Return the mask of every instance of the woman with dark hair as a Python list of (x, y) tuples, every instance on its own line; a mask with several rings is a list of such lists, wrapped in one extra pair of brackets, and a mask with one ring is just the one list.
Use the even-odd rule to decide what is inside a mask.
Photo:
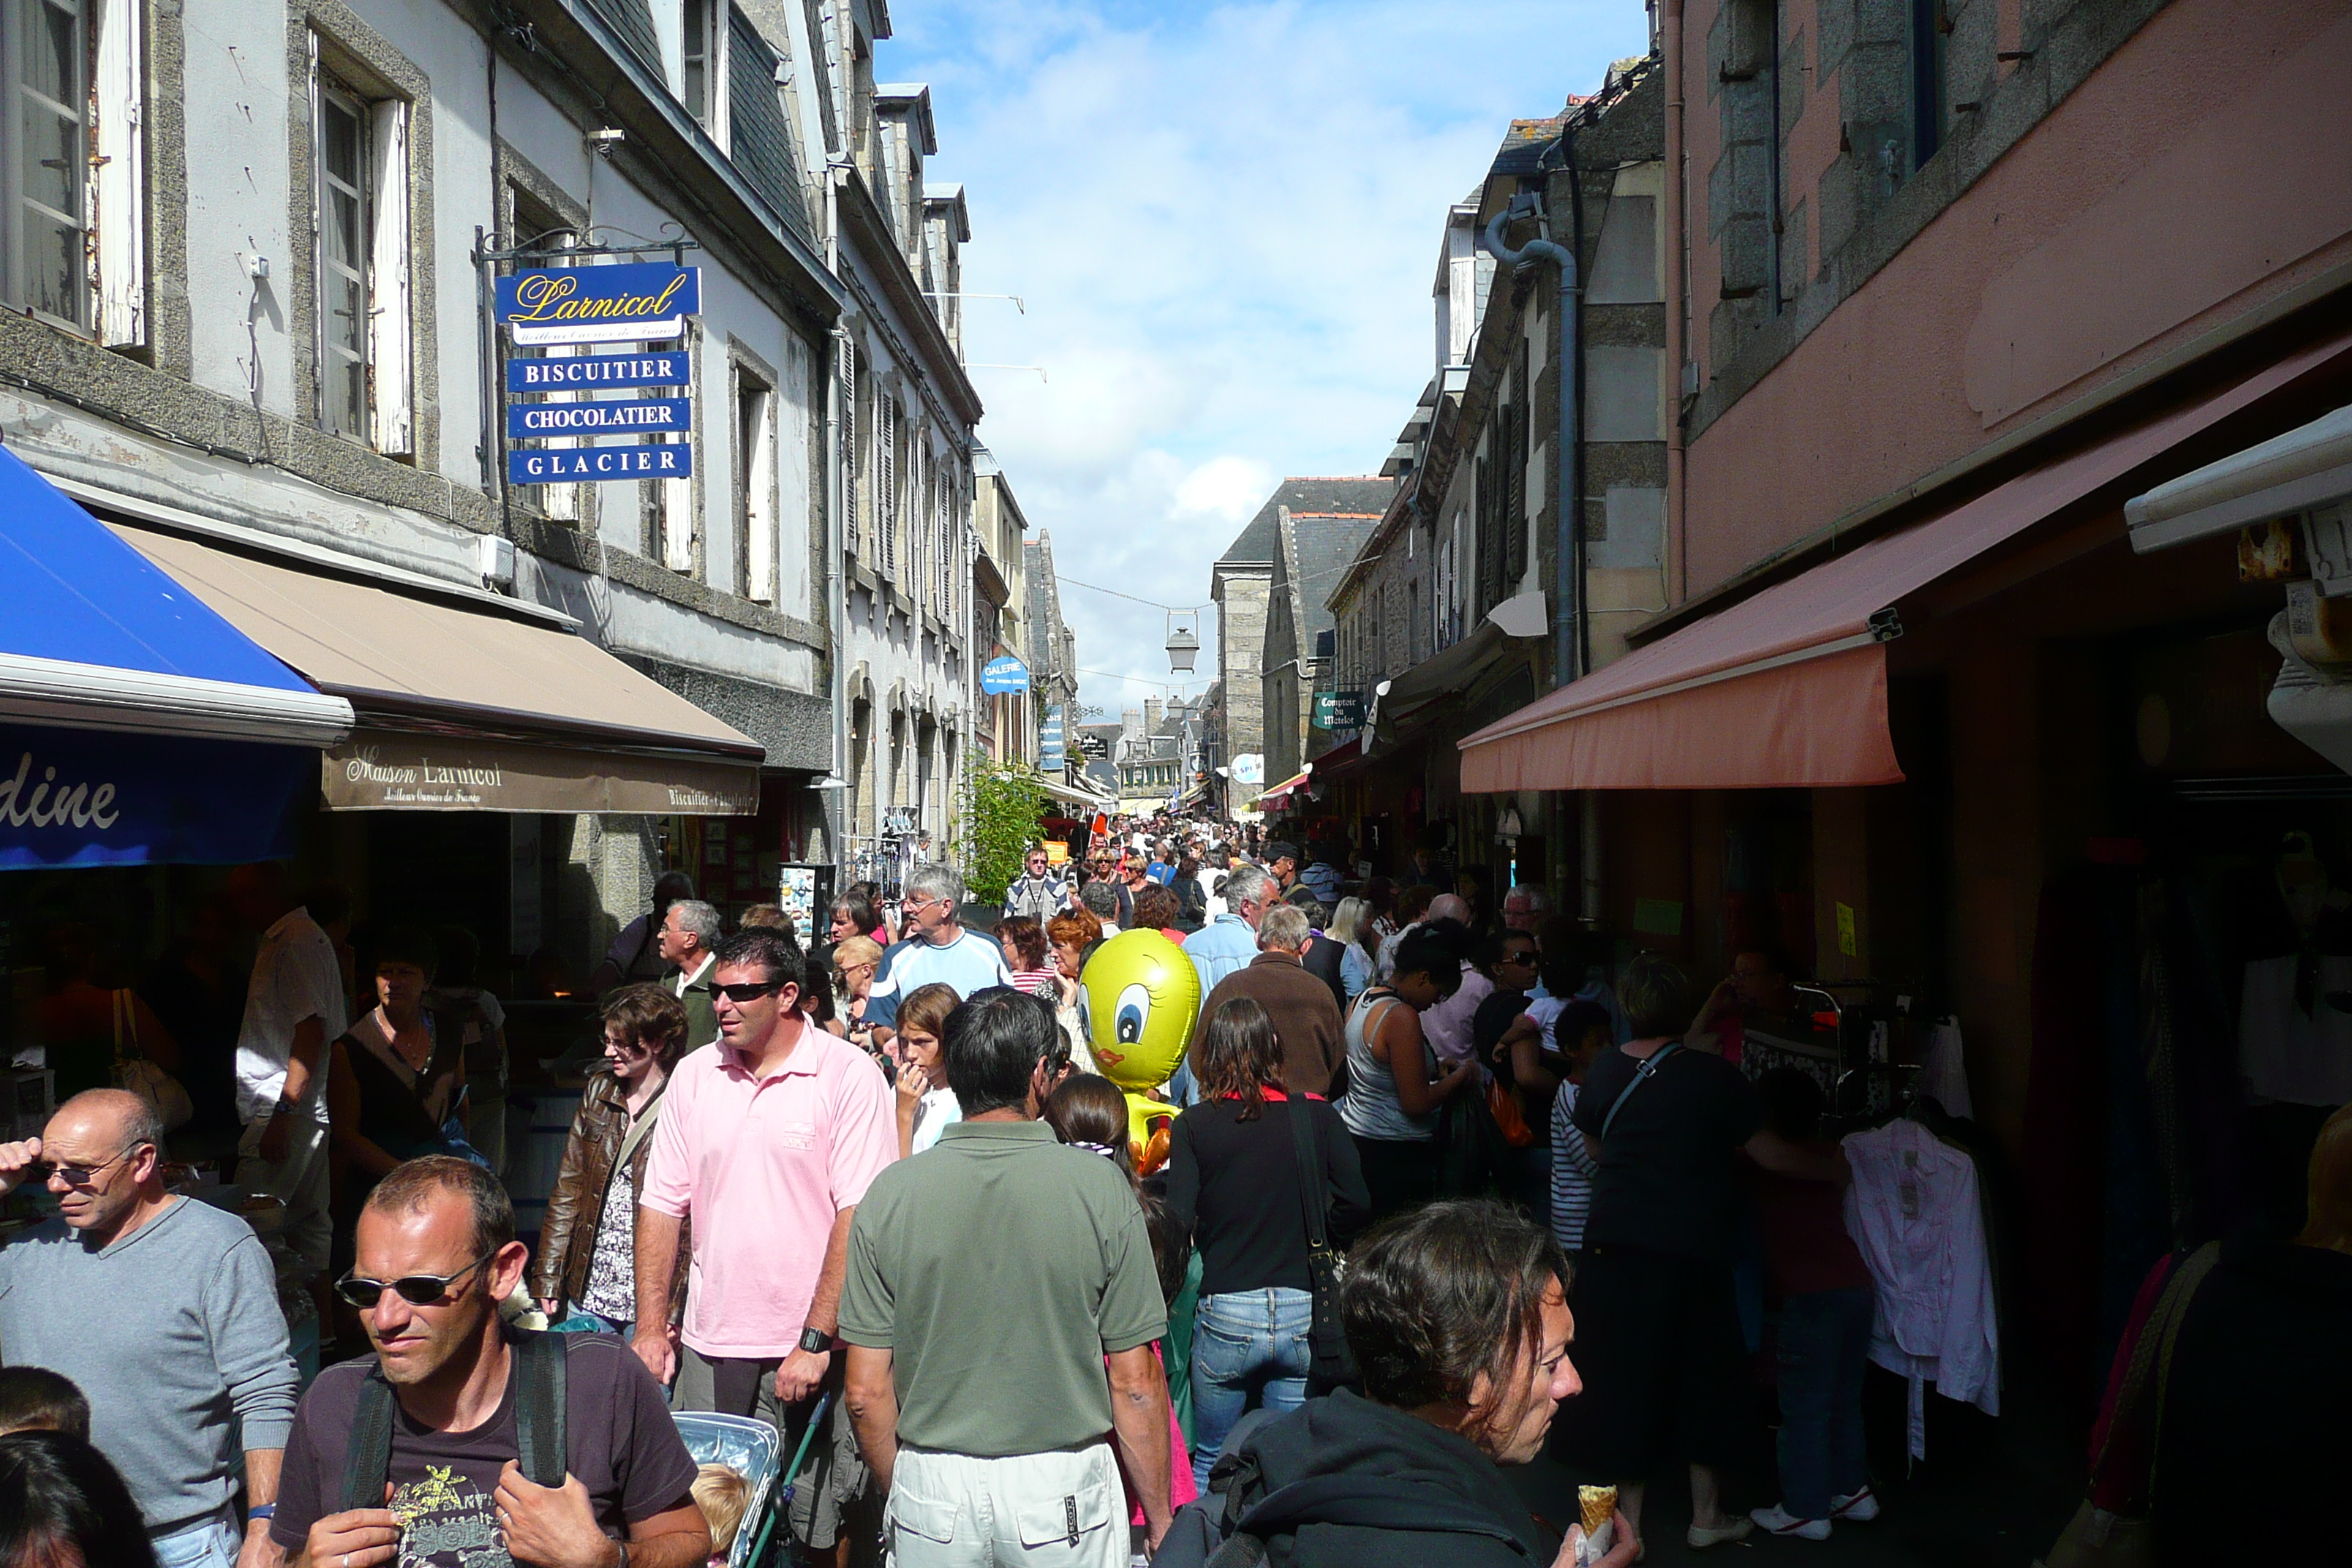
[(1835, 1181), (1844, 1167), (1833, 1146), (1826, 1157), (1762, 1129), (1755, 1085), (1713, 1050), (1685, 1044), (1695, 1004), (1684, 972), (1655, 953), (1640, 953), (1627, 967), (1617, 991), (1634, 1038), (1601, 1055), (1587, 1073), (1570, 1117), (1597, 1163), (1583, 1260), (1572, 1288), (1586, 1392), (1557, 1430), (1562, 1455), (1600, 1477), (1617, 1479), (1627, 1528), (1640, 1534), (1643, 1479), (1677, 1459), (1688, 1462), (1694, 1507), (1685, 1542), (1696, 1549), (1745, 1538), (1753, 1521), (1722, 1510), (1716, 1470), (1748, 1459), (1759, 1439), (1745, 1390), (1751, 1386), (1732, 1281), (1742, 1209), (1736, 1152), (1743, 1149), (1759, 1167), (1782, 1175)]
[(1202, 863), (1196, 855), (1188, 853), (1180, 860), (1171, 887), (1179, 898), (1184, 918), (1199, 924), (1208, 919), (1208, 893), (1202, 878)]
[[(639, 984), (615, 992), (604, 1009), (605, 1068), (590, 1079), (572, 1124), (546, 1211), (532, 1275), (532, 1291), (551, 1323), (569, 1331), (612, 1332), (629, 1340), (635, 1313), (635, 1224), (636, 1202), (664, 1091), (687, 1042), (689, 1026), (682, 1004), (665, 985)], [(673, 1322), (682, 1310), (689, 1245), (682, 1234), (671, 1300)]]
[(1433, 885), (1417, 884), (1406, 889), (1398, 898), (1389, 932), (1382, 939), (1376, 954), (1376, 978), (1386, 981), (1392, 973), (1397, 947), (1405, 932), (1422, 921), (1429, 907), (1442, 890)]
[(327, 1090), (337, 1268), (347, 1265), (352, 1230), (368, 1194), (380, 1180), (406, 1160), (429, 1154), (473, 1152), (464, 1135), (466, 1024), (474, 1013), (431, 1009), (427, 997), (437, 970), (437, 948), (421, 931), (391, 930), (373, 940), (372, 979), (379, 1003), (331, 1044)]
[(888, 936), (872, 897), (864, 890), (868, 884), (853, 884), (836, 897), (829, 908), (829, 939), (837, 944), (852, 937), (862, 937), (883, 946), (888, 945)]
[(1183, 912), (1181, 899), (1169, 889), (1156, 883), (1147, 883), (1133, 893), (1134, 921), (1136, 929), (1155, 930), (1172, 942), (1181, 945), (1186, 933), (1176, 926)]
[[(1170, 1340), (1179, 1339), (1181, 1330), (1173, 1310), (1183, 1289), (1192, 1250), (1186, 1231), (1175, 1218), (1171, 1205), (1139, 1184), (1129, 1131), (1129, 1108), (1123, 1092), (1108, 1079), (1091, 1073), (1076, 1073), (1065, 1079), (1047, 1100), (1041, 1115), (1064, 1144), (1108, 1158), (1135, 1184), (1150, 1238), (1162, 1300), (1171, 1305)], [(1199, 1491), (1185, 1455), (1185, 1438), (1176, 1407), (1176, 1388), (1171, 1384), (1170, 1408), (1171, 1508), (1194, 1500)], [(1142, 1524), (1143, 1516), (1131, 1479), (1127, 1485), (1132, 1522)], [(1164, 1366), (1169, 1360), (1166, 1342), (1156, 1346)]]
[(1374, 1216), (1382, 1218), (1434, 1196), (1437, 1166), (1435, 1137), (1440, 1106), (1473, 1081), (1478, 1066), (1466, 1058), (1443, 1073), (1423, 1034), (1420, 1016), (1458, 988), (1465, 935), (1457, 922), (1442, 921), (1413, 926), (1399, 940), (1391, 977), (1366, 989), (1356, 1000), (1346, 1025), (1348, 1085), (1337, 1110), (1353, 1139)]
[[(1362, 1372), (1362, 1392), (1343, 1388), (1282, 1419), (1258, 1426), (1241, 1445), (1241, 1462), (1226, 1470), (1228, 1494), (1203, 1506), (1247, 1520), (1247, 1532), (1266, 1544), (1266, 1560), (1297, 1568), (1517, 1568), (1580, 1563), (1581, 1510), (1572, 1491), (1553, 1516), (1567, 1526), (1566, 1538), (1520, 1500), (1529, 1489), (1504, 1473), (1537, 1458), (1556, 1409), (1578, 1392), (1582, 1341), (1565, 1298), (1567, 1268), (1548, 1235), (1514, 1209), (1490, 1200), (1441, 1202), (1385, 1222), (1354, 1247), (1339, 1302), (1348, 1342)], [(1594, 1568), (1630, 1568), (1639, 1546), (1622, 1526)]]
[(891, 1048), (899, 1057), (895, 1082), (899, 1158), (908, 1158), (933, 1146), (947, 1126), (962, 1119), (957, 1099), (948, 1083), (941, 1053), (947, 1016), (961, 1002), (954, 988), (942, 983), (919, 986), (899, 1003)]
[(993, 932), (1006, 957), (1008, 966), (1013, 972), (1014, 987), (1026, 994), (1055, 1000), (1056, 970), (1049, 960), (1047, 930), (1038, 920), (1023, 914), (1001, 918)]
[[(1354, 1144), (1334, 1110), (1318, 1095), (1290, 1096), (1282, 1084), (1283, 1050), (1268, 1013), (1256, 1000), (1241, 996), (1223, 1003), (1204, 1026), (1188, 1058), (1200, 1100), (1178, 1116), (1171, 1130), (1167, 1189), (1169, 1209), (1202, 1253), (1203, 1268), (1192, 1358), (1196, 1481), (1203, 1487), (1228, 1435), (1253, 1405), (1277, 1411), (1296, 1408), (1306, 1401), (1312, 1306), (1306, 1210), (1310, 1203), (1323, 1214), (1331, 1245), (1342, 1246), (1370, 1219), (1370, 1205)], [(1316, 1178), (1304, 1194), (1297, 1120), (1306, 1118)]]
[(0, 1568), (156, 1568), (157, 1558), (128, 1488), (105, 1455), (81, 1437), (58, 1431), (28, 1430), (0, 1436)]

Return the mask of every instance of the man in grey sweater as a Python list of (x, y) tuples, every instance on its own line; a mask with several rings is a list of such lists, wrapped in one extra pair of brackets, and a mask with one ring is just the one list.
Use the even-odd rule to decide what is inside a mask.
[[(95, 1089), (74, 1097), (55, 1113), (39, 1139), (0, 1144), (0, 1197), (28, 1178), (44, 1179), (63, 1212), (0, 1247), (0, 1364), (45, 1366), (77, 1383), (92, 1407), (91, 1438), (122, 1474), (166, 1568), (274, 1568), (282, 1559), (268, 1535), (282, 1455), (297, 1403), (298, 1381), (268, 1253), (246, 1222), (196, 1201), (168, 1195), (160, 1178), (162, 1126), (143, 1100), (118, 1089)], [(240, 1540), (232, 1507), (240, 1447), (250, 1521)]]

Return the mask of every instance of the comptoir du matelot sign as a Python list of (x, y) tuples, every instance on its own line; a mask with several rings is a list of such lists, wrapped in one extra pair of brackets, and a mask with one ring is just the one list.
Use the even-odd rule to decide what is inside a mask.
[[(513, 443), (551, 441), (557, 446), (511, 446), (506, 455), (509, 483), (530, 484), (691, 478), (693, 468), (691, 396), (647, 396), (646, 388), (691, 387), (693, 355), (685, 348), (602, 355), (552, 353), (509, 360), (506, 391), (521, 398), (507, 408), (507, 437)], [(496, 280), (496, 317), (518, 347), (561, 348), (585, 344), (643, 343), (684, 339), (686, 319), (699, 313), (699, 268), (669, 264), (627, 263), (526, 270)], [(625, 437), (625, 444), (590, 445), (598, 437)]]

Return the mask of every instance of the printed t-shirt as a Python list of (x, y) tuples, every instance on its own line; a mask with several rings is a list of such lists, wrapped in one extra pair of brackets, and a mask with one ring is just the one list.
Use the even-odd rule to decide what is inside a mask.
[(1015, 977), (993, 940), (982, 933), (963, 929), (953, 942), (937, 946), (919, 937), (894, 945), (886, 955), (868, 993), (865, 1020), (872, 1026), (894, 1026), (898, 1002), (925, 984), (948, 984), (961, 999), (989, 986), (1014, 986)]
[[(565, 1334), (567, 1470), (585, 1486), (597, 1523), (608, 1537), (625, 1539), (629, 1526), (688, 1502), (698, 1469), (666, 1406), (662, 1390), (628, 1346), (610, 1335)], [(420, 1426), (395, 1405), (389, 1479), (394, 1489), (389, 1508), (406, 1521), (394, 1568), (510, 1568), (511, 1560), (499, 1538), (494, 1499), (504, 1464), (519, 1456), (516, 1419), (518, 1379), (511, 1373), (496, 1415), (470, 1432), (438, 1433)], [(301, 1550), (316, 1520), (341, 1511), (345, 1473), (360, 1390), (377, 1360), (372, 1355), (326, 1368), (302, 1398), (286, 1449), (271, 1539), (290, 1552)]]

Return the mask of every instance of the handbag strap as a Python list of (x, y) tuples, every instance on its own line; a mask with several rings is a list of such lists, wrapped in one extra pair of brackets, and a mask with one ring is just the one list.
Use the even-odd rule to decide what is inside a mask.
[(1293, 1095), (1287, 1100), (1298, 1168), (1302, 1205), (1310, 1253), (1326, 1249), (1327, 1203), (1319, 1201), (1325, 1191), (1320, 1158), (1312, 1124), (1311, 1103), (1303, 1095)]
[(1659, 1068), (1667, 1058), (1683, 1047), (1680, 1040), (1671, 1040), (1638, 1065), (1632, 1080), (1616, 1098), (1605, 1116), (1600, 1136), (1604, 1145), (1611, 1128), (1626, 1103), (1642, 1086), (1654, 1077)]
[(631, 1156), (653, 1129), (656, 1113), (668, 1083), (666, 1079), (663, 1085), (656, 1089), (643, 1109), (634, 1119), (620, 1145), (613, 1164), (615, 1173), (628, 1164)]

